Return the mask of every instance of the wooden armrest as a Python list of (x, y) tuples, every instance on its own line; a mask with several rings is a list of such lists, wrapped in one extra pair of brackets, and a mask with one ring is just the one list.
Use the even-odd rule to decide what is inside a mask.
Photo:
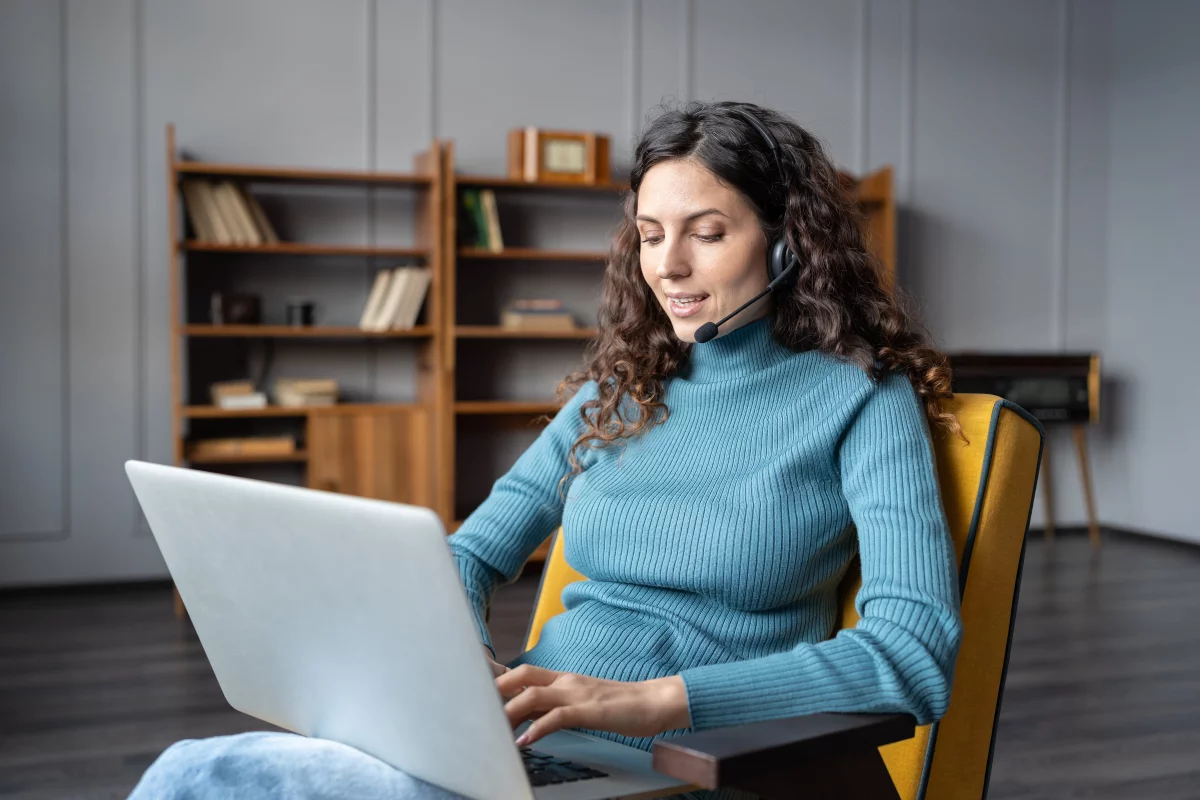
[(847, 771), (852, 781), (863, 780), (880, 792), (884, 787), (874, 785), (884, 778), (894, 795), (895, 791), (877, 750), (879, 746), (913, 737), (916, 727), (915, 718), (908, 714), (853, 714), (825, 713), (722, 728), (655, 741), (652, 750), (652, 765), (657, 772), (709, 789), (726, 787), (741, 788), (771, 795), (788, 782), (804, 776), (806, 797), (885, 796), (873, 794), (807, 793), (816, 788), (810, 781), (823, 771), (837, 774), (830, 779), (845, 783)]

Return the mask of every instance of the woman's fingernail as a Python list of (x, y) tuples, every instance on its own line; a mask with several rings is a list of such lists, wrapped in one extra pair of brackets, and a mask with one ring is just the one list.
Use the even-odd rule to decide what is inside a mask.
[(516, 741), (516, 745), (523, 746), (527, 744), (530, 738), (528, 732), (524, 732)]

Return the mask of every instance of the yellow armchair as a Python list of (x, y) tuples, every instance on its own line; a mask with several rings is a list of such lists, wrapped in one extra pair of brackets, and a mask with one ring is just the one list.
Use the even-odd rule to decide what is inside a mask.
[[(1023, 561), (1025, 537), (1041, 456), (1043, 432), (1037, 421), (1017, 406), (991, 395), (957, 395), (950, 404), (968, 441), (938, 431), (934, 440), (942, 498), (958, 558), (964, 628), (949, 708), (942, 720), (921, 727), (905, 714), (821, 714), (707, 731), (654, 742), (654, 768), (703, 788), (733, 787), (772, 797), (792, 797), (802, 785), (805, 798), (900, 798), (904, 800), (964, 800), (985, 797), (989, 775)], [(545, 565), (524, 648), (533, 648), (546, 621), (564, 610), (560, 597), (564, 586), (586, 578), (565, 562), (561, 527), (557, 530)], [(856, 560), (840, 585), (841, 617), (833, 632), (858, 624), (854, 601), (862, 581)]]

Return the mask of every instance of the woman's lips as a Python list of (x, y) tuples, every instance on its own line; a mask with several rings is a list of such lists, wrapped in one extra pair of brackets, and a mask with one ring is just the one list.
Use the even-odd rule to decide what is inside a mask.
[(703, 299), (683, 304), (679, 303), (673, 298), (668, 298), (669, 309), (674, 316), (681, 318), (691, 316), (699, 312), (704, 306), (709, 296), (704, 296)]

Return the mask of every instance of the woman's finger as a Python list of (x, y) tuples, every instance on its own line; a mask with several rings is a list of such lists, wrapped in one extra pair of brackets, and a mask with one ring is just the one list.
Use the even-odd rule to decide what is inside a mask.
[(531, 686), (514, 697), (505, 704), (505, 711), (510, 723), (511, 727), (515, 728), (523, 722), (547, 713), (561, 706), (569, 704), (571, 698), (561, 690), (553, 687)]
[(515, 695), (523, 686), (545, 686), (553, 682), (562, 673), (527, 664), (523, 664), (496, 677), (496, 685), (502, 696)]
[(576, 727), (593, 727), (585, 723), (581, 706), (561, 706), (549, 711), (533, 721), (523, 734), (516, 741), (517, 746), (526, 746), (554, 732), (565, 728)]

